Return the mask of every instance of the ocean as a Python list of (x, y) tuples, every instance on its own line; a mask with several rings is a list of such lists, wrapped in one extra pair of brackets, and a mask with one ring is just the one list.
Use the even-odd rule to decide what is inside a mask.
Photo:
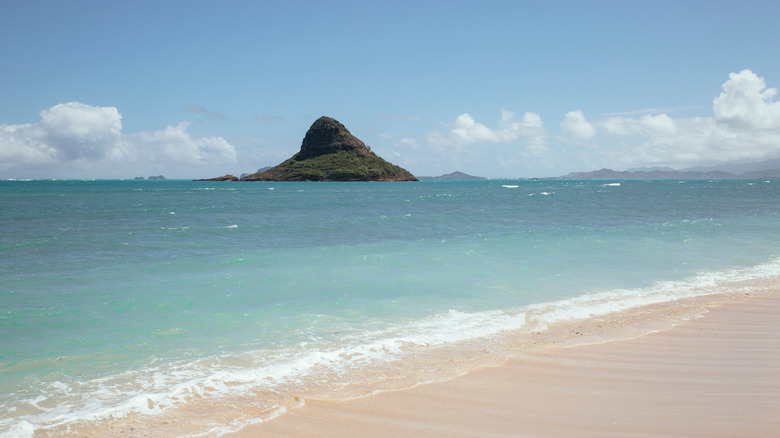
[(61, 435), (112, 424), (132, 425), (140, 436), (154, 429), (179, 436), (216, 436), (279, 415), (308, 400), (348, 398), (450, 378), (501, 357), (505, 341), (544, 331), (558, 323), (592, 318), (632, 307), (719, 292), (775, 279), (780, 273), (780, 180), (601, 181), (591, 180), (426, 180), (414, 183), (364, 183), (198, 182), (178, 180), (33, 181), (0, 181), (0, 436)]

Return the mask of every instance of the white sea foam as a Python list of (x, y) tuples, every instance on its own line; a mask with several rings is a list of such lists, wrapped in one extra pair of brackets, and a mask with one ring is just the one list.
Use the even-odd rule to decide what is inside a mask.
[(503, 185), (500, 187), (507, 188), (513, 188), (511, 189), (517, 188), (520, 186), (518, 185)]
[(33, 438), (35, 431), (35, 426), (27, 421), (22, 420), (9, 425), (7, 429), (3, 430), (5, 425), (3, 421), (0, 421), (0, 438)]

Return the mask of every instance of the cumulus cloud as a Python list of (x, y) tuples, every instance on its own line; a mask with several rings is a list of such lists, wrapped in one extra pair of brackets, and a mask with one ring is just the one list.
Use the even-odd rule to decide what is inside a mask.
[(135, 163), (175, 164), (234, 163), (237, 156), (234, 147), (221, 137), (193, 137), (186, 131), (190, 124), (186, 122), (157, 131), (122, 134), (122, 116), (115, 107), (97, 107), (74, 101), (56, 105), (40, 112), (41, 120), (37, 123), (17, 125), (0, 124), (0, 170), (16, 169), (26, 166), (55, 166), (71, 163), (84, 166), (113, 165), (127, 165)]
[(0, 153), (4, 167), (9, 167), (15, 164), (46, 164), (79, 160), (99, 160), (112, 150), (118, 147), (121, 137), (122, 124), (119, 112), (114, 107), (95, 107), (76, 102), (56, 105), (40, 112), (41, 121), (35, 124), (14, 125), (0, 124)]
[(702, 109), (701, 105), (651, 108), (633, 111), (611, 112), (590, 119), (579, 109), (566, 113), (560, 125), (560, 134), (549, 139), (540, 115), (528, 111), (521, 117), (503, 109), (496, 125), (483, 124), (468, 113), (461, 114), (446, 129), (427, 133), (427, 148), (420, 147), (421, 142), (407, 138), (394, 144), (398, 149), (407, 148), (407, 154), (425, 155), (428, 162), (445, 163), (440, 166), (444, 171), (467, 166), (471, 168), (482, 166), (486, 175), (505, 165), (518, 176), (547, 169), (551, 172), (562, 172), (609, 167), (619, 170), (644, 166), (668, 166), (678, 168), (734, 162), (746, 162), (780, 158), (780, 104), (777, 100), (777, 89), (769, 87), (763, 78), (748, 69), (728, 75), (720, 90), (713, 90), (712, 111), (696, 117), (674, 117), (674, 112)]
[(621, 117), (610, 117), (603, 122), (601, 126), (603, 128), (603, 132), (608, 135), (619, 136), (627, 136), (635, 133), (636, 119), (633, 119)]
[(21, 125), (14, 125), (0, 124), (0, 169), (22, 164), (47, 164), (54, 163), (57, 159), (59, 151), (45, 143), (45, 132), (41, 130), (38, 126), (29, 124)]
[(588, 119), (580, 108), (566, 113), (560, 125), (560, 134), (549, 139), (540, 115), (528, 111), (521, 118), (504, 109), (495, 125), (484, 124), (467, 113), (461, 114), (446, 129), (429, 132), (426, 137), (429, 148), (420, 148), (420, 142), (407, 138), (395, 144), (396, 148), (406, 148), (408, 154), (425, 155), (428, 162), (442, 163), (441, 170), (446, 171), (457, 168), (483, 166), (487, 175), (497, 171), (497, 164), (513, 170), (515, 175), (538, 172), (541, 167), (562, 174), (569, 171), (610, 167), (618, 170), (644, 166), (668, 166), (678, 168), (734, 162), (746, 162), (780, 158), (780, 104), (777, 100), (777, 89), (769, 87), (763, 78), (748, 69), (730, 74), (720, 90), (713, 90), (712, 111), (696, 117), (673, 117), (676, 111), (701, 109), (701, 105), (643, 109), (634, 111), (612, 112)]
[(645, 115), (640, 118), (639, 123), (646, 132), (652, 135), (665, 136), (670, 136), (675, 135), (678, 131), (677, 127), (673, 119), (666, 114), (659, 114), (657, 115)]
[(596, 134), (596, 130), (586, 119), (582, 111), (580, 109), (567, 113), (563, 121), (560, 125), (564, 132), (578, 139), (588, 139), (594, 137)]
[(426, 133), (423, 139), (404, 137), (394, 143), (394, 148), (405, 156), (399, 163), (413, 168), (420, 165), (429, 169), (424, 171), (431, 174), (451, 172), (455, 169), (480, 174), (490, 175), (497, 165), (506, 168), (516, 163), (523, 162), (528, 157), (537, 157), (548, 153), (546, 148), (547, 132), (540, 116), (536, 113), (528, 112), (518, 114), (502, 108), (499, 117), (493, 126), (476, 120), (470, 113), (464, 113), (456, 117), (454, 121), (446, 124), (446, 129), (430, 131)]
[(455, 126), (450, 133), (457, 143), (466, 144), (480, 142), (501, 142), (501, 137), (511, 133), (505, 132), (495, 131), (483, 124), (477, 122), (468, 114), (463, 114), (458, 116), (455, 122)]
[(618, 136), (638, 135), (653, 136), (671, 136), (677, 133), (678, 129), (675, 121), (666, 114), (659, 114), (655, 115), (644, 115), (639, 118), (609, 117), (601, 126), (606, 134)]
[(777, 90), (766, 86), (765, 80), (748, 69), (737, 73), (731, 73), (727, 81), (723, 83), (720, 95), (713, 100), (712, 117), (673, 118), (666, 114), (645, 114), (640, 117), (624, 117), (612, 116), (599, 123), (599, 148), (586, 152), (596, 159), (601, 158), (603, 165), (630, 166), (657, 164), (682, 167), (691, 165), (710, 164), (732, 161), (756, 161), (780, 157), (780, 102), (775, 101)]
[(502, 109), (497, 128), (493, 129), (476, 121), (470, 114), (465, 113), (457, 117), (450, 131), (446, 134), (436, 131), (429, 133), (428, 139), (431, 143), (441, 145), (455, 144), (462, 146), (474, 143), (513, 143), (521, 137), (543, 137), (545, 133), (541, 118), (538, 114), (527, 112), (518, 120), (513, 112)]
[(743, 70), (738, 73), (730, 73), (728, 81), (723, 84), (723, 92), (713, 102), (714, 118), (719, 122), (726, 123), (737, 129), (775, 129), (780, 127), (780, 102), (771, 101), (777, 93), (776, 87), (767, 89), (764, 79), (749, 70)]
[(55, 145), (64, 160), (72, 160), (81, 158), (90, 159), (98, 159), (102, 157), (107, 149), (113, 148), (120, 139), (122, 127), (120, 114), (115, 107), (95, 107), (76, 102), (72, 102), (64, 104), (59, 104), (49, 109), (40, 112), (41, 120), (39, 127), (45, 135), (44, 141), (50, 145)]
[(208, 164), (216, 161), (233, 163), (236, 159), (235, 148), (221, 137), (208, 137), (194, 138), (186, 131), (191, 122), (182, 122), (175, 126), (168, 126), (163, 130), (130, 134), (125, 137), (124, 145), (135, 152), (135, 157), (156, 160), (172, 160), (173, 162), (193, 165)]

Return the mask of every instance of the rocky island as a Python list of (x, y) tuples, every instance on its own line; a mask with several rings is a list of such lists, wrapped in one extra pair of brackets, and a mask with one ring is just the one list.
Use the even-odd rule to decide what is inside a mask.
[(416, 177), (406, 170), (390, 163), (376, 155), (360, 140), (351, 134), (344, 125), (333, 118), (322, 116), (311, 125), (304, 138), (299, 152), (292, 157), (278, 165), (266, 170), (247, 175), (239, 179), (231, 175), (210, 179), (216, 181), (234, 180), (245, 181), (417, 181)]

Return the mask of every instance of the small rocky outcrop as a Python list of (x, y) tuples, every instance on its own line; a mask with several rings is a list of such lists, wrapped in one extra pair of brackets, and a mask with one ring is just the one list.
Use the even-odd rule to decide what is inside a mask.
[[(257, 173), (266, 171), (272, 168), (270, 167), (272, 166), (268, 166), (266, 167), (260, 168), (256, 171), (253, 173)], [(251, 174), (252, 173), (242, 173), (239, 177), (239, 179), (245, 178), (247, 176)]]
[(229, 174), (223, 176), (214, 178), (206, 179), (201, 179), (195, 181), (239, 181), (239, 178), (233, 175)]
[(419, 179), (453, 179), (457, 180), (464, 179), (478, 179), (482, 180), (487, 178), (467, 174), (460, 171), (450, 173), (439, 176), (433, 177), (426, 177), (420, 176)]

